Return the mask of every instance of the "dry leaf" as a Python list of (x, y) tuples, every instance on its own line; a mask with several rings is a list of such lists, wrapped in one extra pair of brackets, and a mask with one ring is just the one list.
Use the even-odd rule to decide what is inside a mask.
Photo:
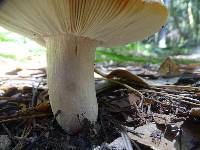
[(28, 109), (26, 105), (22, 103), (18, 105), (20, 106), (19, 107), (21, 111), (22, 112), (26, 112)]
[(155, 104), (155, 100), (154, 99), (146, 98), (145, 97), (143, 105), (144, 104), (145, 106), (149, 106), (150, 105)]
[(35, 110), (42, 112), (46, 112), (50, 110), (51, 108), (49, 103), (45, 102), (43, 103), (38, 104), (35, 108)]
[(172, 119), (176, 116), (172, 115), (160, 114), (154, 113), (153, 116), (153, 118), (156, 124), (161, 124), (165, 125), (171, 123)]
[(128, 96), (129, 101), (132, 107), (136, 110), (138, 110), (138, 106), (141, 100), (141, 98), (135, 94), (133, 93), (129, 93)]
[(155, 150), (176, 150), (175, 145), (175, 140), (174, 142), (167, 139), (163, 136), (163, 132), (156, 127), (156, 124), (150, 123), (149, 124), (142, 126), (139, 127), (135, 129), (135, 133), (139, 134), (137, 135), (130, 133), (128, 133), (129, 137), (134, 140), (142, 144), (150, 147)]
[(181, 135), (181, 139), (180, 143), (181, 147), (181, 150), (200, 150), (200, 142), (199, 144), (200, 138), (200, 133), (199, 126), (200, 128), (200, 123), (199, 121), (195, 121), (189, 120), (187, 121), (185, 121), (181, 129), (182, 129)]
[(200, 97), (200, 92), (197, 92), (196, 94), (199, 99)]
[(18, 72), (17, 75), (20, 77), (24, 78), (29, 77), (33, 75), (43, 74), (44, 73), (43, 70), (38, 70), (40, 69), (36, 70), (27, 69), (25, 70), (26, 69), (23, 70)]
[(18, 73), (19, 72), (23, 70), (21, 68), (17, 68), (9, 72), (6, 72), (6, 75), (17, 75)]
[(163, 63), (161, 65), (159, 69), (159, 72), (158, 72), (160, 76), (165, 77), (172, 77), (179, 76), (181, 73), (178, 65), (169, 57), (167, 57)]
[(191, 64), (183, 65), (183, 63), (180, 67), (180, 68), (188, 72), (188, 71), (192, 71), (195, 70), (195, 69), (200, 67), (200, 64), (198, 63), (193, 63)]
[(190, 115), (196, 117), (200, 117), (200, 108), (192, 108), (190, 111)]
[(118, 69), (113, 71), (107, 75), (107, 78), (111, 79), (115, 79), (118, 80), (123, 83), (128, 84), (133, 84), (139, 86), (145, 87), (149, 87), (148, 83), (146, 83), (143, 79), (136, 75), (131, 73), (132, 72), (130, 72), (126, 70)]

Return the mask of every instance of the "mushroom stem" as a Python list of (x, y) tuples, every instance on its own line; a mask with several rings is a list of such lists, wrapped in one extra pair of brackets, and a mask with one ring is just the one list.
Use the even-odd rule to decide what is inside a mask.
[(66, 34), (66, 35), (50, 36), (45, 38), (47, 46), (48, 51), (47, 56), (47, 61), (48, 81), (49, 93), (52, 110), (55, 116), (57, 111), (61, 111), (60, 112), (56, 119), (63, 129), (72, 131), (76, 131), (80, 129), (85, 118), (92, 122), (92, 123), (96, 121), (98, 113), (98, 106), (96, 98), (94, 79), (94, 74), (93, 72), (94, 66), (95, 50), (97, 43), (89, 39)]

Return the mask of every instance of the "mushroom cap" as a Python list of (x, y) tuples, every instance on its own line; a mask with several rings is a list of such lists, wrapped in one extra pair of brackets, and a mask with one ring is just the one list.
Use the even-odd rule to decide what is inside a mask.
[(33, 39), (37, 42), (43, 45), (45, 44), (45, 37), (56, 36), (62, 34), (70, 34), (91, 39), (98, 42), (98, 46), (107, 47), (111, 47), (125, 44), (142, 39), (160, 30), (161, 26), (163, 26), (167, 20), (168, 12), (161, 0), (5, 0), (0, 9), (0, 25), (7, 29), (18, 33)]

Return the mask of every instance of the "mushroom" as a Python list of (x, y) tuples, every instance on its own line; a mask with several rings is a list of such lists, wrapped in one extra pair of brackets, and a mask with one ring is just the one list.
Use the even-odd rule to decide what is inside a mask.
[(125, 44), (142, 39), (158, 31), (166, 22), (168, 14), (167, 10), (163, 5), (161, 0), (4, 0), (0, 8), (0, 25), (10, 30), (31, 38), (47, 48), (47, 62), (48, 82), (50, 102), (54, 116), (59, 110), (60, 112), (56, 119), (63, 129), (74, 131), (78, 131), (81, 127), (82, 122), (86, 118), (93, 123), (97, 120), (98, 112), (98, 106), (95, 93), (94, 75), (93, 75), (95, 52), (95, 47), (111, 47)]

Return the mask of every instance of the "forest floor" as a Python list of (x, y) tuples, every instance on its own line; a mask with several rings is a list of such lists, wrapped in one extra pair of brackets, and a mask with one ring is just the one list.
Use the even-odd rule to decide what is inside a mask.
[(200, 132), (199, 128), (200, 124), (200, 63), (184, 65), (180, 64), (176, 65), (172, 58), (168, 58), (160, 65), (155, 64), (139, 65), (132, 63), (96, 63), (94, 72), (99, 111), (98, 121), (95, 125), (86, 120), (83, 124), (83, 131), (72, 135), (66, 132), (60, 128), (56, 121), (56, 117), (53, 116), (49, 102), (47, 81), (46, 80), (46, 71), (45, 66), (38, 68), (38, 63), (28, 64), (22, 67), (14, 65), (11, 61), (7, 67), (5, 62), (1, 60), (0, 77), (0, 149), (4, 150), (9, 149), (17, 150), (21, 149), (30, 150), (56, 150), (75, 149), (82, 150), (90, 149), (99, 150), (124, 150), (122, 149), (130, 150), (134, 149), (139, 150), (172, 150), (174, 149), (187, 150), (191, 149), (196, 150), (200, 149)]

